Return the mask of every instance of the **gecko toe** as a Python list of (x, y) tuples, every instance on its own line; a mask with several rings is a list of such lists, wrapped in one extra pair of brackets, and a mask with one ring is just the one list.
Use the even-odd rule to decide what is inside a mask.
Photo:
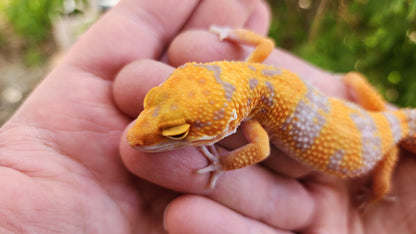
[(202, 174), (210, 172), (211, 172), (215, 171), (214, 172), (218, 170), (218, 166), (213, 164), (210, 165), (204, 168), (200, 169), (195, 172), (198, 174)]
[(212, 164), (204, 168), (200, 169), (196, 171), (197, 174), (201, 174), (206, 173), (213, 172), (212, 176), (211, 177), (209, 186), (211, 189), (214, 188), (218, 179), (221, 175), (223, 171), (222, 171), (220, 166), (217, 165), (219, 164)]
[(210, 30), (210, 32), (217, 34), (219, 38), (221, 41), (227, 38), (230, 34), (232, 30), (232, 29), (226, 27), (222, 27), (214, 25), (212, 25), (209, 30)]
[(219, 158), (220, 156), (217, 151), (214, 145), (209, 145), (211, 146), (201, 146), (200, 149), (206, 158), (210, 161), (210, 165), (204, 168), (200, 169), (196, 171), (197, 174), (201, 174), (206, 173), (213, 172), (210, 181), (210, 188), (216, 187), (215, 186), (215, 185), (218, 179), (222, 173), (223, 171)]

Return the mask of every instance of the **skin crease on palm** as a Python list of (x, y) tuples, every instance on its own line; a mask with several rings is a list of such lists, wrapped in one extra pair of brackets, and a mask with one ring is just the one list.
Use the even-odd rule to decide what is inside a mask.
[[(416, 188), (412, 180), (416, 177), (416, 162), (413, 155), (403, 152), (393, 179), (394, 202), (383, 201), (370, 206), (361, 216), (351, 202), (357, 188), (358, 181), (346, 181), (313, 172), (273, 149), (270, 157), (262, 164), (226, 173), (221, 177), (213, 191), (207, 188), (209, 174), (195, 175), (194, 171), (207, 165), (207, 161), (197, 149), (191, 148), (162, 153), (146, 154), (133, 149), (126, 143), (126, 129), (142, 108), (141, 104), (147, 91), (164, 80), (175, 67), (188, 61), (241, 60), (249, 53), (248, 49), (228, 42), (220, 42), (216, 36), (206, 31), (211, 24), (244, 27), (265, 35), (268, 28), (270, 17), (269, 9), (263, 1), (255, 0), (156, 1), (152, 0), (122, 0), (120, 4), (111, 10), (84, 34), (63, 60), (36, 89), (12, 118), (0, 130), (0, 233), (166, 233), (165, 228), (172, 233), (415, 233)], [(336, 76), (310, 65), (281, 50), (275, 50), (266, 62), (292, 71), (308, 79), (327, 94), (348, 100), (353, 96)], [(239, 133), (219, 143), (223, 151), (237, 147), (244, 141)]]

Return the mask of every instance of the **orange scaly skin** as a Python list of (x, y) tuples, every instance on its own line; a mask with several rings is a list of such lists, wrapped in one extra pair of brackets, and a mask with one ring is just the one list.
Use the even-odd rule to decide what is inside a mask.
[[(292, 72), (261, 63), (271, 52), (274, 46), (272, 41), (246, 30), (232, 30), (224, 28), (212, 27), (213, 31), (219, 34), (220, 38), (255, 46), (255, 51), (247, 58), (246, 62), (228, 61), (218, 61), (204, 64), (188, 63), (176, 69), (161, 86), (153, 88), (146, 96), (143, 110), (128, 133), (128, 140), (131, 145), (144, 152), (154, 152), (172, 150), (183, 147), (198, 146), (211, 162), (209, 166), (198, 171), (198, 173), (214, 172), (211, 182), (212, 187), (222, 171), (237, 169), (254, 164), (266, 158), (270, 154), (269, 141), (288, 155), (322, 172), (343, 177), (355, 177), (373, 171), (372, 200), (380, 199), (389, 191), (391, 174), (397, 159), (398, 143), (415, 153), (416, 111), (408, 109), (389, 111), (385, 110), (385, 102), (359, 73), (349, 73), (344, 77), (344, 81), (356, 95), (360, 107), (354, 104), (326, 96)], [(249, 143), (225, 155), (219, 156), (213, 144), (236, 131), (240, 124)]]

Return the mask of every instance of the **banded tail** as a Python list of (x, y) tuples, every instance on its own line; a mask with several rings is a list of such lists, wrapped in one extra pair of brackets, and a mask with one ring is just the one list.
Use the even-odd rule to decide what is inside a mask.
[(407, 136), (403, 138), (403, 139), (400, 144), (400, 146), (409, 151), (413, 153), (416, 153), (416, 109), (404, 109), (403, 112), (405, 115), (407, 120), (408, 132)]

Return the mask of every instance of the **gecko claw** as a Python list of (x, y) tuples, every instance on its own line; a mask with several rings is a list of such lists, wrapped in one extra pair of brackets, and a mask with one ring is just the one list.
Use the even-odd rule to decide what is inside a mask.
[(216, 165), (212, 164), (204, 168), (198, 170), (196, 173), (201, 174), (210, 172), (214, 172), (213, 173), (211, 177), (209, 186), (211, 189), (214, 188), (219, 177), (221, 176), (223, 171)]
[(210, 165), (204, 168), (197, 170), (196, 173), (201, 174), (207, 173), (210, 172), (217, 171), (217, 165), (213, 164), (210, 164)]
[(210, 161), (210, 165), (204, 168), (200, 169), (196, 171), (197, 174), (201, 174), (206, 173), (213, 172), (212, 176), (210, 180), (210, 188), (214, 188), (218, 179), (222, 173), (223, 172), (222, 167), (220, 163), (219, 158), (220, 157), (214, 145), (210, 145), (210, 150), (208, 150), (206, 146), (201, 146), (200, 149), (204, 156)]
[(219, 38), (221, 41), (228, 37), (233, 30), (230, 28), (217, 26), (215, 25), (211, 25), (209, 31), (216, 34), (217, 34)]

